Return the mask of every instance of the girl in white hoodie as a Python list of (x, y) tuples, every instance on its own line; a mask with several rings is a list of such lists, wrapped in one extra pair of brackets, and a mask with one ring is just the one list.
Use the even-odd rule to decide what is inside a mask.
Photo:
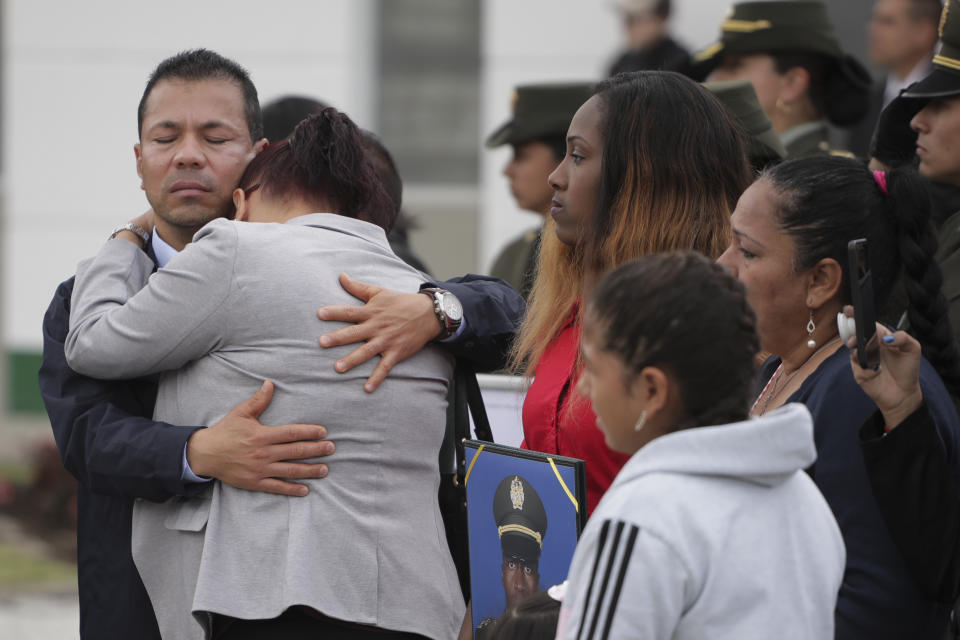
[(809, 412), (796, 403), (756, 419), (747, 419), (755, 355), (759, 350), (754, 314), (747, 305), (743, 287), (722, 269), (696, 253), (650, 255), (615, 270), (596, 287), (585, 314), (583, 352), (585, 372), (577, 389), (590, 400), (609, 447), (631, 455), (589, 520), (572, 562), (557, 638), (724, 638), (833, 639), (834, 608), (845, 565), (844, 544), (831, 511), (805, 470), (816, 458)]

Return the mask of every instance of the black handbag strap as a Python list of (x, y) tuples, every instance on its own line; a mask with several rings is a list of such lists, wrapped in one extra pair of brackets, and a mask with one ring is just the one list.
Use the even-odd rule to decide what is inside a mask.
[(455, 412), (454, 419), (456, 456), (457, 460), (456, 475), (458, 482), (463, 482), (466, 469), (464, 441), (471, 438), (469, 415), (473, 417), (476, 439), (493, 443), (493, 437), (479, 385), (473, 368), (467, 363), (461, 361), (457, 363), (455, 378)]

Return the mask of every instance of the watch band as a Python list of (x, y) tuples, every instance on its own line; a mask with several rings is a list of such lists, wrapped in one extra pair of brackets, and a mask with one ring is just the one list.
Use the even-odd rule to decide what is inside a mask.
[(139, 237), (143, 242), (144, 247), (149, 243), (150, 235), (143, 227), (131, 222), (132, 223), (127, 223), (116, 228), (111, 234), (108, 239), (113, 239), (122, 231), (130, 231)]
[(435, 339), (442, 340), (450, 337), (456, 332), (460, 325), (460, 320), (454, 320), (447, 315), (442, 307), (442, 296), (447, 295), (452, 295), (449, 291), (435, 287), (424, 287), (418, 292), (428, 296), (432, 299), (434, 307), (434, 312), (441, 327), (441, 334)]

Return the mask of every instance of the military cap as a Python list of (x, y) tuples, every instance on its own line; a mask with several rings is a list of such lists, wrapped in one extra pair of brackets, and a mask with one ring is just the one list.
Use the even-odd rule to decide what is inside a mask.
[(662, 0), (616, 0), (615, 4), (618, 9), (624, 13), (630, 15), (648, 15), (656, 13), (660, 9), (666, 8), (669, 13), (669, 1), (665, 6)]
[(565, 137), (570, 121), (580, 106), (590, 98), (593, 92), (593, 83), (540, 84), (517, 86), (512, 97), (512, 119), (501, 126), (487, 138), (486, 147), (491, 148), (507, 144), (516, 144), (535, 139), (555, 136), (561, 139)]
[(928, 100), (939, 97), (947, 97), (960, 94), (960, 2), (956, 0), (947, 0), (943, 6), (939, 26), (941, 48), (933, 60), (933, 69), (926, 77), (911, 85), (901, 92), (900, 96), (907, 99), (919, 99)]
[(721, 40), (693, 55), (693, 76), (702, 80), (719, 65), (724, 54), (753, 54), (802, 53), (819, 55), (833, 62), (833, 68), (847, 84), (851, 93), (856, 94), (853, 105), (840, 107), (836, 116), (828, 114), (835, 124), (846, 125), (858, 121), (864, 114), (868, 106), (868, 92), (872, 82), (870, 74), (860, 62), (843, 52), (823, 2), (814, 0), (747, 2), (734, 4), (721, 26)]
[(504, 554), (522, 558), (531, 564), (536, 564), (539, 559), (547, 526), (547, 516), (542, 502), (536, 491), (526, 479), (518, 475), (509, 475), (502, 480), (495, 491), (493, 501), (493, 513)]
[(756, 169), (780, 160), (786, 156), (786, 151), (779, 137), (773, 129), (772, 124), (760, 104), (751, 81), (742, 80), (719, 82), (706, 82), (702, 85), (713, 93), (724, 105), (735, 121), (739, 123), (748, 137), (748, 153), (752, 164)]

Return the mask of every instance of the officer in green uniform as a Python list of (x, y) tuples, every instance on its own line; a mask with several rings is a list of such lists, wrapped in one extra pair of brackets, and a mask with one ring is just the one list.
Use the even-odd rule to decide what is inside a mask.
[(748, 156), (752, 168), (758, 172), (768, 165), (777, 163), (785, 158), (786, 152), (781, 141), (772, 128), (772, 124), (760, 104), (753, 86), (748, 80), (736, 80), (719, 82), (706, 82), (702, 85), (716, 96), (736, 122), (740, 125), (747, 137)]
[[(502, 549), (502, 582), (506, 599), (506, 609), (510, 609), (539, 591), (539, 561), (547, 526), (547, 516), (542, 502), (535, 490), (526, 479), (518, 475), (509, 475), (502, 480), (494, 493), (493, 512)], [(475, 638), (488, 637), (496, 618), (487, 618), (478, 625)]]
[[(592, 83), (564, 83), (560, 84), (535, 84), (516, 87), (513, 97), (513, 117), (489, 136), (485, 146), (492, 148), (508, 144), (512, 146), (513, 155), (503, 172), (510, 182), (510, 188), (519, 208), (546, 216), (550, 209), (553, 192), (547, 181), (548, 176), (564, 157), (566, 150), (566, 134), (570, 121), (577, 110), (592, 94)], [(491, 274), (506, 281), (526, 298), (533, 283), (542, 227), (528, 231), (510, 242), (495, 259)]]
[(765, 1), (736, 3), (721, 26), (721, 40), (694, 55), (694, 76), (714, 81), (748, 80), (753, 83), (759, 100), (790, 157), (832, 153), (850, 155), (831, 149), (828, 140), (828, 122), (843, 127), (857, 124), (868, 110), (871, 77), (862, 64), (842, 51), (823, 3), (818, 1)]
[(918, 172), (931, 182), (933, 200), (933, 220), (938, 229), (939, 243), (936, 257), (943, 274), (943, 290), (949, 305), (949, 313), (955, 339), (960, 340), (960, 210), (960, 153), (957, 148), (960, 141), (960, 0), (948, 0), (943, 9), (939, 26), (941, 43), (940, 51), (933, 59), (933, 69), (926, 77), (903, 90), (882, 113), (871, 149), (872, 161), (890, 165), (918, 161)]

